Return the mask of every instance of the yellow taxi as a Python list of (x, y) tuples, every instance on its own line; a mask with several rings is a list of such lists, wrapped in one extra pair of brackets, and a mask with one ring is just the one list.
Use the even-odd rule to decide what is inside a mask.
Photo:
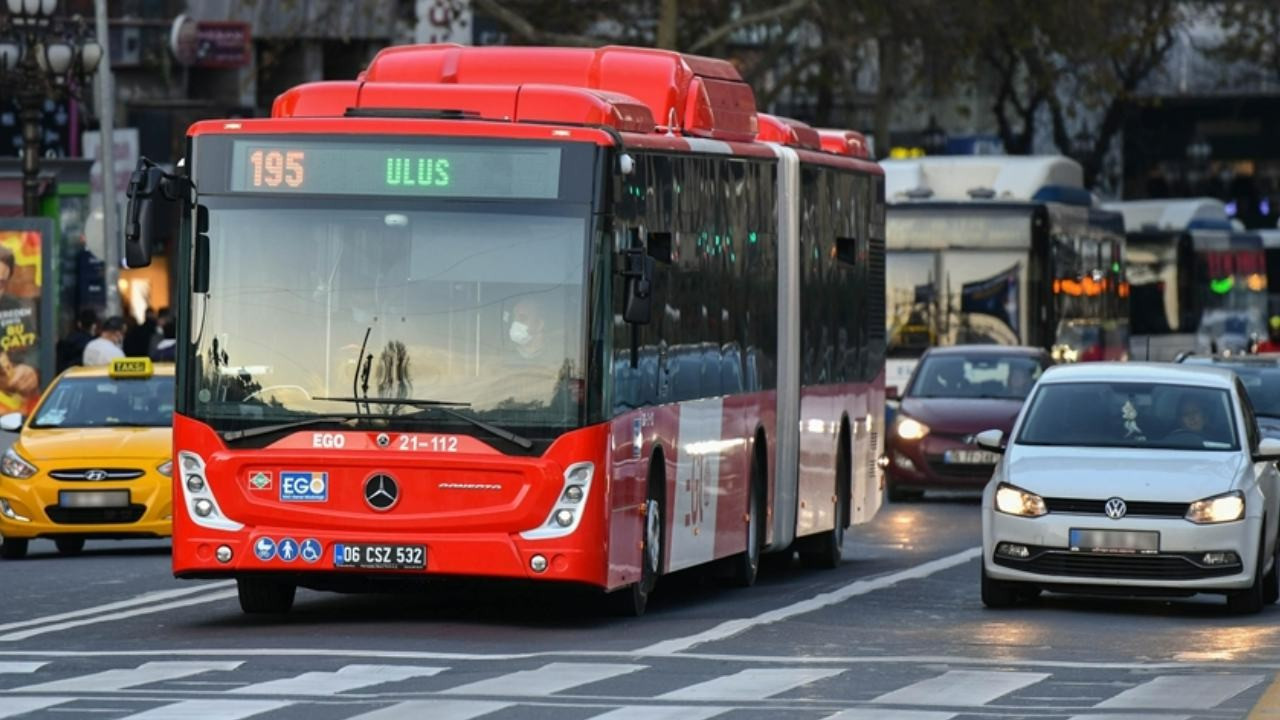
[(170, 536), (172, 521), (172, 417), (174, 405), (174, 380), (172, 364), (153, 364), (148, 358), (119, 358), (108, 366), (71, 368), (58, 377), (45, 392), (29, 419), (16, 412), (0, 417), (0, 430), (19, 433), (12, 446), (0, 458), (0, 558), (11, 560), (25, 557), (31, 538), (52, 538), (61, 554), (80, 553), (87, 538), (145, 538)]

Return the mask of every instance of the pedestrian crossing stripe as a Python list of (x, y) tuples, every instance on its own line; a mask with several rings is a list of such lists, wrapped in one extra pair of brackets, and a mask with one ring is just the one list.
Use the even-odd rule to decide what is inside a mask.
[[(632, 689), (637, 672), (662, 669), (646, 664), (553, 662), (475, 680), (474, 669), (394, 664), (348, 664), (331, 671), (308, 671), (284, 677), (266, 677), (239, 686), (227, 681), (244, 677), (248, 660), (203, 661), (151, 661), (127, 668), (114, 668), (67, 677), (47, 677), (58, 672), (59, 662), (0, 662), (0, 677), (18, 681), (15, 687), (0, 690), (0, 720), (48, 710), (64, 704), (105, 701), (141, 704), (139, 708), (113, 708), (128, 720), (241, 720), (312, 702), (328, 702), (327, 716), (337, 708), (347, 708), (347, 720), (430, 717), (434, 720), (471, 720), (526, 707), (575, 708), (574, 715), (599, 720), (703, 720), (743, 710), (801, 709), (824, 720), (949, 720), (960, 715), (983, 715), (982, 709), (997, 700), (1002, 704), (991, 711), (1006, 715), (1020, 692), (1052, 678), (1052, 674), (1006, 670), (945, 670), (874, 697), (835, 698), (795, 695), (818, 682), (828, 691), (849, 668), (746, 667), (708, 679), (700, 673), (681, 687), (644, 697), (599, 694), (606, 683), (624, 683)], [(1089, 714), (1065, 696), (1062, 711), (1052, 712), (1037, 695), (1036, 713), (1096, 720), (1137, 716), (1167, 720), (1186, 718), (1188, 710), (1212, 711), (1263, 685), (1267, 675), (1208, 672), (1158, 675), (1128, 687), (1099, 682), (1111, 696), (1093, 701)], [(218, 675), (218, 689), (198, 689), (193, 677)], [(471, 681), (449, 682), (451, 672)]]

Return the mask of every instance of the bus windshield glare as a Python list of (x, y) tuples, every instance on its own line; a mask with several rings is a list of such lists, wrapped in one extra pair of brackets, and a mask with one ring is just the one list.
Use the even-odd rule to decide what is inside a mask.
[(493, 422), (526, 428), (562, 428), (579, 424), (584, 360), (582, 334), (586, 217), (551, 212), (532, 203), (466, 204), (431, 209), (362, 198), (264, 198), (215, 196), (201, 199), (210, 209), (210, 292), (195, 297), (191, 318), (194, 343), (194, 415), (219, 430), (359, 411), (352, 404), (319, 399), (369, 395), (372, 413), (390, 414), (400, 408), (378, 405), (377, 398), (438, 400), (467, 406), (467, 413)]

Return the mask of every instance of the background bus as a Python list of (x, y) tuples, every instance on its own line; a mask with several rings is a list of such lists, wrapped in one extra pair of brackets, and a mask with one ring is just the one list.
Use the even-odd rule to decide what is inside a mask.
[(1064, 157), (974, 156), (885, 161), (887, 201), (887, 271), (888, 385), (903, 386), (925, 347), (979, 342), (1036, 346), (1050, 350), (1059, 361), (1123, 359), (1127, 352), (1128, 314), (1124, 275), (1124, 235), (1121, 215), (1094, 207), (1092, 196), (1083, 189), (1080, 165)]
[[(883, 409), (883, 180), (879, 166), (850, 154), (823, 152), (817, 133), (798, 122), (757, 116), (750, 88), (728, 62), (655, 50), (407, 46), (383, 50), (358, 81), (302, 85), (277, 98), (272, 118), (201, 122), (191, 128), (189, 162), (200, 204), (181, 231), (181, 289), (175, 447), (185, 478), (175, 517), (173, 568), (178, 577), (236, 577), (245, 612), (285, 612), (298, 585), (324, 588), (374, 575), (476, 575), (578, 583), (611, 592), (626, 612), (641, 613), (660, 575), (680, 569), (722, 567), (740, 585), (754, 582), (762, 551), (798, 551), (814, 565), (838, 565), (846, 526), (872, 518), (880, 504)], [(147, 219), (146, 189), (160, 184), (159, 170), (139, 170), (132, 208)], [(127, 249), (134, 264), (151, 238), (139, 231)]]
[(1210, 198), (1187, 199), (1129, 201), (1104, 204), (1105, 208), (1123, 214), (1126, 230), (1127, 276), (1130, 285), (1131, 355), (1136, 359), (1170, 361), (1180, 352), (1246, 352), (1255, 337), (1265, 336), (1268, 311), (1268, 264), (1260, 233), (1234, 229), (1222, 201)]

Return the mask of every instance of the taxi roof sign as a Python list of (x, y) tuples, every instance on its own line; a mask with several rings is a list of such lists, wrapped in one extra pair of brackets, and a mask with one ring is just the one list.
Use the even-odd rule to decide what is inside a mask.
[(109, 377), (122, 379), (133, 378), (150, 378), (155, 370), (151, 360), (146, 357), (124, 357), (113, 359), (110, 364), (109, 371)]

